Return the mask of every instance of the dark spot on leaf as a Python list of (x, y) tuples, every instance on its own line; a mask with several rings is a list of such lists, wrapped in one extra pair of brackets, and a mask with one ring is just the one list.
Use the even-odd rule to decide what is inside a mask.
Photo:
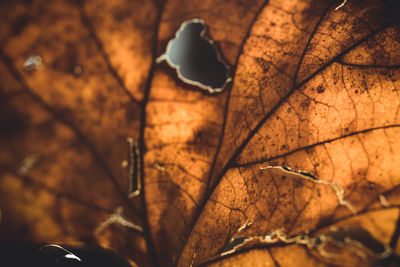
[(262, 58), (256, 58), (256, 62), (262, 67), (263, 71), (263, 73), (267, 73), (270, 67), (270, 65), (267, 61)]
[(325, 90), (326, 89), (322, 86), (320, 84), (317, 88), (317, 92), (319, 93), (323, 93)]
[(368, 184), (370, 189), (374, 189), (375, 187), (375, 183), (373, 182), (368, 181)]
[(205, 26), (202, 20), (196, 19), (184, 22), (176, 34), (176, 37), (169, 42), (167, 48), (166, 53), (158, 59), (158, 63), (165, 59), (172, 68), (175, 68), (180, 79), (187, 83), (194, 85), (207, 90), (211, 93), (222, 91), (226, 85), (231, 79), (228, 72), (228, 67), (221, 59), (214, 46), (212, 41), (204, 37), (205, 30)]
[(300, 105), (301, 106), (303, 110), (307, 110), (308, 109), (310, 104), (310, 100), (309, 99), (305, 99)]

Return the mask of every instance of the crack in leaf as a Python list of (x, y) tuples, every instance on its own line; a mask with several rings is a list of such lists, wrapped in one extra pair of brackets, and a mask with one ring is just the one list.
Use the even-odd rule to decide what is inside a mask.
[(17, 171), (17, 174), (21, 176), (24, 176), (28, 174), (30, 170), (36, 166), (42, 159), (42, 156), (39, 154), (31, 154), (24, 158), (19, 167)]
[(390, 207), (391, 205), (383, 194), (381, 194), (377, 197), (379, 197), (379, 200), (382, 206), (385, 207)]
[(335, 8), (335, 11), (339, 10), (341, 8), (346, 4), (347, 0), (343, 0), (343, 1), (340, 5)]
[(244, 248), (250, 248), (261, 245), (267, 245), (267, 247), (274, 244), (278, 245), (279, 244), (297, 244), (305, 246), (309, 249), (315, 249), (323, 257), (331, 259), (338, 259), (339, 253), (333, 251), (335, 247), (341, 249), (346, 248), (365, 261), (375, 262), (387, 259), (394, 254), (394, 253), (391, 247), (377, 240), (367, 231), (361, 227), (351, 228), (345, 228), (337, 229), (332, 227), (329, 233), (311, 236), (306, 232), (301, 234), (289, 236), (287, 235), (280, 229), (275, 230), (266, 235), (247, 237), (245, 236), (232, 238), (220, 254), (219, 257), (231, 255), (238, 252)]
[(123, 212), (123, 208), (121, 207), (117, 207), (114, 213), (112, 214), (95, 229), (94, 234), (96, 237), (102, 232), (109, 226), (112, 224), (115, 224), (120, 225), (124, 227), (130, 228), (141, 233), (143, 232), (143, 228), (135, 223), (124, 217)]
[(194, 262), (196, 257), (196, 253), (194, 253), (193, 256), (192, 263), (191, 261), (190, 267), (193, 267)]
[[(170, 205), (175, 207), (184, 208), (180, 209), (176, 208), (179, 212), (179, 213), (185, 221), (185, 226), (181, 228), (186, 231), (183, 231), (177, 227), (177, 220), (173, 221), (176, 217), (168, 217), (165, 211), (161, 209), (160, 211), (154, 209), (152, 210), (148, 207), (151, 205), (143, 206), (143, 217), (145, 217), (144, 222), (145, 236), (149, 244), (148, 245), (150, 248), (150, 253), (155, 254), (149, 256), (151, 257), (156, 254), (151, 250), (155, 249), (151, 248), (153, 240), (156, 242), (160, 240), (159, 244), (160, 244), (161, 251), (158, 251), (159, 256), (162, 260), (162, 264), (166, 264), (170, 263), (166, 256), (162, 254), (164, 251), (168, 251), (169, 254), (173, 256), (173, 263), (176, 263), (176, 259), (181, 259), (181, 258), (185, 259), (184, 264), (187, 265), (190, 263), (190, 257), (193, 256), (192, 260), (191, 265), (195, 264), (195, 259), (199, 261), (199, 262), (203, 262), (208, 259), (202, 256), (200, 251), (204, 248), (203, 244), (210, 245), (220, 244), (217, 242), (220, 234), (224, 234), (224, 227), (218, 229), (214, 232), (212, 232), (214, 226), (217, 229), (216, 226), (223, 225), (222, 223), (214, 225), (214, 220), (205, 221), (209, 224), (205, 224), (204, 228), (200, 229), (194, 229), (194, 223), (198, 220), (198, 216), (193, 216), (192, 210), (190, 214), (186, 216), (185, 212), (180, 212), (180, 211), (185, 209), (188, 210), (188, 205), (185, 206), (186, 202), (181, 201), (182, 198), (180, 198), (176, 195), (183, 195), (181, 191), (185, 193), (185, 198), (187, 193), (191, 198), (193, 194), (193, 199), (196, 200), (200, 197), (197, 195), (198, 187), (193, 190), (186, 190), (188, 189), (192, 189), (194, 182), (189, 179), (192, 177), (188, 177), (187, 175), (188, 171), (186, 170), (191, 168), (185, 168), (192, 166), (188, 164), (195, 164), (201, 160), (194, 157), (189, 152), (187, 158), (191, 158), (191, 163), (187, 164), (183, 164), (182, 163), (183, 167), (178, 166), (184, 171), (181, 172), (185, 174), (182, 175), (184, 181), (189, 180), (187, 188), (182, 186), (183, 189), (178, 192), (176, 190), (172, 190), (168, 191), (164, 185), (166, 183), (163, 181), (158, 184), (160, 190), (154, 192), (158, 193), (162, 193), (166, 192), (167, 198), (165, 199), (166, 205), (165, 205), (167, 211), (170, 210)], [(159, 43), (164, 44), (162, 43), (166, 40), (163, 36), (163, 31), (169, 27), (172, 29), (176, 26), (173, 23), (179, 22), (176, 16), (174, 18), (175, 13), (164, 15), (170, 10), (174, 10), (172, 3), (176, 1), (170, 1), (168, 7), (164, 13), (164, 3), (154, 2), (156, 6), (161, 5), (158, 9), (158, 13), (156, 22), (156, 26), (154, 28), (154, 33), (151, 65), (150, 69), (148, 73), (148, 77), (144, 84), (146, 89), (144, 94), (144, 98), (143, 102), (144, 103), (140, 102), (142, 112), (140, 115), (140, 124), (139, 128), (140, 133), (140, 137), (137, 141), (133, 139), (128, 140), (130, 151), (130, 156), (129, 161), (124, 161), (123, 165), (127, 165), (125, 166), (130, 168), (128, 169), (129, 173), (129, 184), (128, 195), (129, 197), (134, 196), (140, 194), (140, 190), (142, 183), (144, 187), (143, 179), (145, 173), (144, 166), (144, 155), (141, 155), (146, 152), (146, 148), (145, 137), (146, 137), (149, 144), (153, 137), (154, 136), (145, 136), (144, 132), (144, 128), (150, 126), (146, 124), (146, 121), (151, 122), (152, 120), (150, 119), (146, 110), (146, 107), (149, 101), (150, 89), (154, 91), (153, 87), (158, 83), (164, 82), (162, 84), (166, 87), (170, 87), (170, 84), (164, 83), (165, 81), (160, 80), (156, 80), (156, 76), (160, 74), (159, 72), (154, 70), (155, 59), (157, 50), (157, 44)], [(242, 130), (238, 127), (230, 128), (225, 126), (227, 118), (232, 119), (225, 114), (228, 114), (228, 108), (229, 102), (230, 92), (227, 92), (228, 96), (228, 99), (225, 104), (220, 104), (221, 108), (225, 109), (223, 122), (222, 125), (222, 132), (220, 135), (219, 142), (216, 146), (217, 148), (217, 152), (215, 152), (215, 156), (212, 156), (213, 150), (207, 150), (207, 157), (201, 158), (204, 162), (211, 162), (211, 171), (205, 167), (201, 167), (206, 170), (203, 172), (197, 172), (197, 169), (194, 171), (195, 175), (193, 175), (196, 179), (196, 176), (201, 177), (206, 177), (205, 173), (210, 173), (210, 179), (205, 182), (207, 186), (205, 190), (206, 192), (203, 203), (213, 200), (211, 198), (211, 194), (213, 191), (213, 186), (214, 188), (215, 181), (211, 181), (211, 178), (213, 178), (214, 168), (216, 169), (217, 180), (224, 178), (225, 173), (228, 168), (236, 167), (231, 164), (240, 153), (241, 150), (249, 143), (245, 140), (242, 146), (237, 149), (238, 150), (233, 151), (235, 155), (227, 157), (228, 159), (231, 158), (233, 159), (228, 162), (223, 164), (224, 169), (220, 172), (216, 166), (218, 165), (217, 161), (220, 149), (222, 151), (221, 147), (223, 147), (222, 140), (223, 142), (224, 133), (232, 130), (236, 131), (237, 128), (239, 133)], [(282, 31), (291, 35), (291, 33), (286, 26), (281, 28), (275, 27), (274, 26), (277, 21), (281, 20), (286, 23), (285, 25), (291, 24), (291, 23), (295, 24), (294, 26), (298, 27), (300, 30), (305, 31), (311, 30), (312, 32), (310, 39), (311, 40), (317, 31), (318, 25), (313, 31), (306, 22), (308, 22), (309, 18), (313, 16), (320, 16), (320, 12), (310, 12), (310, 14), (307, 13), (308, 18), (303, 20), (301, 19), (300, 12), (293, 12), (293, 15), (288, 11), (290, 11), (289, 6), (283, 6), (284, 8), (277, 9), (278, 12), (286, 12), (291, 15), (289, 17), (294, 21), (284, 21), (279, 13), (273, 17), (276, 19), (270, 27), (267, 23), (263, 24), (261, 28), (266, 31), (272, 29), (273, 31), (278, 30), (284, 30)], [(335, 183), (323, 181), (318, 178), (310, 173), (302, 171), (296, 171), (284, 166), (269, 166), (267, 167), (261, 167), (260, 169), (276, 168), (280, 168), (279, 171), (290, 173), (293, 176), (312, 181), (314, 183), (325, 184), (332, 188), (336, 194), (339, 201), (340, 205), (345, 206), (355, 214), (357, 212), (351, 204), (351, 203), (344, 199), (344, 189)], [(249, 27), (249, 31), (244, 38), (244, 41), (236, 40), (232, 40), (226, 37), (230, 32), (230, 30), (222, 29), (222, 36), (220, 32), (214, 35), (214, 31), (212, 36), (216, 36), (221, 44), (222, 51), (225, 55), (229, 55), (229, 49), (238, 43), (242, 43), (239, 49), (239, 54), (243, 55), (246, 52), (243, 45), (248, 38), (249, 40), (250, 31), (253, 26)], [(194, 247), (195, 247), (194, 253), (187, 254), (182, 256), (183, 252), (179, 252), (181, 244), (186, 245), (188, 242), (188, 237), (185, 237), (187, 228), (189, 228), (186, 225), (189, 225), (190, 229), (189, 231), (193, 232), (195, 234), (200, 233), (199, 235), (202, 237), (208, 233), (212, 233), (210, 235), (212, 243), (207, 244), (206, 238), (202, 239), (202, 244), (196, 243)], [(299, 84), (296, 85), (296, 78), (298, 75), (299, 70), (302, 64), (303, 59), (308, 57), (308, 54), (306, 54), (307, 49), (314, 50), (316, 46), (312, 47), (309, 41), (305, 46), (304, 52), (300, 53), (301, 60), (298, 65), (299, 65), (293, 76), (293, 91), (298, 90), (301, 85), (313, 80), (314, 77), (318, 77), (324, 69), (324, 65), (318, 69), (310, 75), (305, 75), (305, 79), (299, 79)], [(176, 173), (170, 172), (170, 169), (165, 167), (167, 163), (168, 164), (172, 164), (166, 159), (160, 156), (161, 160), (149, 161), (154, 163), (151, 168), (149, 166), (149, 170), (154, 171), (150, 168), (156, 169), (156, 172), (149, 173), (147, 177), (151, 178), (150, 176), (162, 177), (164, 179), (169, 179), (176, 176)], [(248, 179), (247, 175), (246, 177), (242, 177), (246, 186), (247, 191), (240, 191), (237, 195), (238, 189), (235, 193), (234, 198), (239, 200), (240, 195), (247, 192), (250, 198), (243, 198), (245, 203), (248, 204), (248, 199), (252, 200), (252, 197), (258, 193), (257, 188), (257, 184), (252, 182), (253, 180)], [(336, 234), (336, 240), (331, 234), (330, 238), (339, 244), (345, 244), (347, 249), (350, 245), (345, 240), (351, 240), (349, 241), (355, 248), (356, 254), (358, 246), (357, 241), (363, 246), (363, 242), (353, 240), (356, 238), (350, 238), (350, 233), (346, 232), (344, 238), (340, 238)], [(129, 225), (130, 221), (126, 219), (122, 216), (122, 207), (120, 211), (116, 210), (115, 214), (113, 214), (106, 220), (102, 223), (109, 224), (115, 223), (120, 224), (125, 224)], [(296, 240), (290, 238), (294, 238), (294, 236), (288, 236), (282, 233), (280, 235), (276, 234), (276, 236), (280, 236), (280, 238), (276, 244), (281, 243), (285, 243), (292, 241), (296, 244), (301, 244), (303, 242), (300, 238)], [(104, 57), (105, 54), (106, 58), (105, 59), (108, 67), (107, 72), (113, 72), (113, 74), (117, 73), (118, 68), (114, 68), (110, 63), (112, 61), (108, 59), (107, 60), (108, 56), (105, 52), (110, 50), (102, 49), (102, 43), (96, 45), (100, 47), (100, 51)], [(240, 204), (242, 203), (234, 203), (234, 209), (230, 210), (229, 216), (233, 215), (232, 216), (232, 223), (238, 222), (239, 227), (242, 216), (240, 220), (236, 220), (236, 212), (242, 211)], [(89, 149), (94, 155), (96, 160), (100, 161), (100, 165), (103, 165), (103, 161), (106, 162), (106, 155), (101, 153), (93, 153), (93, 151), (96, 152), (94, 145), (90, 145)], [(249, 137), (255, 132), (261, 128), (257, 125), (255, 129), (252, 124), (251, 120), (246, 117), (244, 120), (246, 120), (247, 126), (250, 130)], [(241, 225), (237, 231), (236, 235), (239, 233), (243, 234), (243, 232), (247, 232), (247, 228), (252, 224), (252, 221), (248, 221)], [(341, 8), (348, 2), (344, 9), (351, 8), (353, 4), (352, 2), (345, 0), (334, 10), (337, 10)], [(118, 163), (113, 166), (110, 162), (110, 167), (105, 166), (105, 170), (107, 174), (111, 174), (112, 182), (117, 179), (113, 179), (112, 172), (114, 166), (118, 166), (119, 160)], [(379, 200), (383, 207), (386, 207), (391, 204), (386, 200), (384, 195), (379, 195)], [(152, 195), (147, 193), (150, 191), (148, 187), (146, 187), (146, 194), (150, 201), (147, 202), (147, 204), (158, 197), (157, 194)], [(324, 43), (326, 39), (329, 43), (330, 38), (335, 39), (334, 34), (330, 35), (328, 34), (332, 32), (323, 32), (326, 38), (320, 41)], [(266, 84), (260, 84), (260, 87), (275, 87), (274, 85), (275, 78), (279, 78), (270, 76), (272, 83)], [(32, 167), (29, 167), (30, 164), (34, 166), (36, 163), (29, 163), (29, 162), (22, 165), (26, 165), (26, 171), (22, 171), (22, 175), (29, 172)], [(254, 232), (257, 231), (256, 221), (254, 221), (254, 225), (250, 230), (255, 234), (265, 233), (267, 231), (259, 232)], [(198, 206), (194, 207), (193, 210), (199, 210), (199, 214), (204, 215), (209, 215), (205, 212), (202, 211), (203, 205), (201, 204), (199, 209)], [(330, 59), (329, 61), (325, 62), (326, 66), (332, 63), (341, 61), (338, 58), (341, 56), (337, 56), (337, 58)], [(82, 67), (75, 65), (74, 71), (77, 76), (82, 72)], [(269, 231), (277, 228), (278, 227), (282, 227), (281, 221), (278, 220), (278, 223), (270, 228), (265, 228)], [(232, 24), (232, 27), (234, 27), (234, 20), (235, 16), (230, 16), (228, 21), (224, 21), (228, 24)], [(196, 149), (207, 144), (195, 143), (191, 143), (191, 146)], [(263, 112), (266, 117), (270, 115), (266, 114), (265, 105), (262, 98), (260, 98)], [(126, 191), (122, 190), (118, 190), (118, 194), (123, 195), (122, 197), (128, 199)], [(332, 192), (332, 202), (335, 209), (338, 206), (336, 202), (336, 198), (333, 194), (335, 194)], [(78, 139), (80, 139), (79, 128), (85, 128), (78, 123), (79, 127), (73, 127), (72, 131), (77, 129), (78, 135)], [(216, 28), (223, 28), (224, 24), (215, 23), (215, 21), (212, 21), (212, 26), (216, 25)], [(352, 46), (345, 49), (339, 54), (343, 55), (350, 50), (356, 46)], [(250, 108), (250, 112), (256, 112), (255, 107), (257, 107), (257, 103), (252, 104)], [(241, 246), (240, 244), (247, 241), (239, 240), (237, 240), (233, 247)], [(324, 17), (327, 13), (326, 11), (321, 17), (320, 21), (317, 25), (321, 22), (325, 23)], [(348, 30), (351, 37), (353, 37), (349, 27), (343, 31), (344, 35), (347, 34), (347, 30)], [(243, 9), (241, 13), (246, 14), (246, 12), (253, 11), (253, 8), (249, 9)], [(223, 215), (222, 213), (218, 213), (215, 221), (220, 220)], [(241, 79), (245, 80), (248, 78), (238, 75), (237, 77), (237, 81), (241, 80)], [(235, 38), (238, 37), (237, 39), (243, 39), (241, 35), (234, 32)], [(337, 12), (336, 14), (340, 16), (342, 15), (344, 16), (348, 13), (347, 12)], [(293, 200), (295, 209), (297, 208), (296, 201), (299, 200), (304, 200), (300, 198)], [(378, 186), (382, 186), (378, 183), (376, 183), (375, 191), (382, 189)], [(164, 233), (170, 233), (172, 232), (177, 232), (176, 239), (174, 235), (168, 235)], [(284, 65), (276, 69), (280, 70), (284, 70), (288, 67)], [(356, 24), (351, 30), (355, 33), (358, 29)], [(338, 23), (332, 23), (331, 27), (342, 26)], [(31, 77), (32, 77), (41, 73), (37, 72), (35, 73), (30, 73)], [(242, 23), (243, 19), (240, 23), (243, 28), (247, 28), (245, 23)], [(117, 77), (117, 81), (121, 84), (122, 78), (121, 77)], [(153, 226), (157, 224), (161, 225), (160, 230)], [(307, 232), (303, 237), (305, 240), (306, 238), (312, 239), (308, 236)], [(241, 102), (237, 109), (244, 109)], [(141, 199), (143, 204), (145, 202), (144, 198), (144, 194), (141, 194), (142, 199)], [(282, 51), (289, 52), (293, 52), (289, 50), (285, 51), (284, 47), (280, 47)], [(97, 150), (102, 151), (109, 151), (101, 147)], [(316, 161), (320, 162), (322, 166), (322, 160), (317, 157)], [(276, 165), (283, 164), (281, 165), (287, 164), (284, 162), (282, 163), (271, 163)], [(261, 218), (264, 213), (263, 210), (259, 211)], [(311, 4), (316, 4), (312, 2), (302, 3), (306, 5)], [(350, 129), (350, 134), (354, 135), (353, 128)], [(174, 157), (174, 163), (181, 158)], [(236, 139), (237, 143), (241, 144), (240, 138)], [(227, 9), (224, 7), (225, 9), (231, 11), (236, 10), (235, 8)], [(351, 193), (356, 192), (357, 194), (358, 192), (356, 187)], [(185, 14), (191, 16), (195, 14), (195, 12), (191, 13)], [(168, 250), (166, 244), (174, 249)], [(164, 24), (165, 22), (166, 26), (159, 27), (159, 24)], [(178, 254), (174, 251), (171, 253), (169, 253), (170, 250), (177, 250)], [(330, 23), (332, 21), (327, 18), (326, 23)], [(276, 106), (280, 106), (283, 102), (283, 99), (281, 103), (280, 101)], [(254, 181), (258, 178), (256, 174), (254, 174)], [(284, 195), (278, 194), (278, 201), (281, 196), (284, 197)], [(171, 155), (175, 155), (167, 150), (164, 150)], [(341, 220), (344, 218), (334, 217), (337, 220)], [(169, 143), (166, 145), (174, 146), (174, 143)], [(273, 57), (279, 57), (279, 54), (274, 54)], [(249, 66), (249, 68), (252, 72), (253, 65)], [(275, 109), (274, 107), (273, 110), (268, 114), (273, 114)], [(351, 183), (348, 187), (342, 186), (346, 188), (351, 188), (352, 184)], [(293, 231), (294, 234), (304, 230), (300, 230), (298, 231)], [(239, 3), (247, 8), (247, 4)], [(332, 218), (328, 217), (329, 223), (333, 223), (330, 219)], [(90, 69), (85, 66), (85, 76), (86, 74), (86, 70)], [(229, 232), (232, 229), (236, 229), (237, 227), (229, 228)], [(335, 5), (337, 1), (336, 1), (329, 3)], [(170, 26), (170, 20), (176, 20), (171, 24)], [(311, 56), (317, 56), (320, 54), (311, 54)], [(86, 143), (86, 137), (81, 139)], [(227, 199), (232, 195), (227, 195), (223, 197), (226, 197)], [(227, 240), (224, 235), (222, 240), (225, 241)], [(244, 240), (248, 240), (248, 237), (243, 237)], [(287, 139), (289, 139), (289, 134), (291, 133), (287, 133)], [(327, 221), (320, 220), (323, 223), (327, 223)], [(71, 115), (67, 113), (66, 118), (67, 118)], [(79, 11), (83, 11), (82, 5)], [(174, 33), (168, 32), (168, 36)], [(235, 126), (240, 124), (235, 122), (234, 125)], [(162, 135), (165, 133), (159, 133), (156, 135)], [(119, 204), (111, 206), (112, 207), (119, 206)], [(361, 208), (358, 212), (364, 212)], [(111, 215), (112, 211), (109, 211), (107, 213)], [(206, 13), (211, 10), (205, 9)], [(395, 203), (394, 201), (392, 202), (392, 198), (390, 198), (391, 203)], [(271, 217), (274, 215), (274, 219), (276, 217), (272, 212)], [(219, 11), (218, 13), (213, 10), (220, 17)], [(117, 17), (126, 16), (122, 14)], [(231, 108), (235, 106), (234, 104), (231, 104)], [(292, 166), (297, 166), (294, 164), (288, 164)], [(232, 188), (235, 185), (232, 181)], [(153, 186), (153, 183), (149, 183), (150, 186)], [(345, 191), (349, 196), (350, 192)], [(375, 189), (372, 186), (370, 189), (371, 190)], [(154, 225), (150, 221), (155, 221)], [(347, 28), (347, 24), (345, 23), (344, 26)], [(269, 200), (268, 195), (265, 199)], [(245, 87), (251, 89), (251, 86)], [(197, 101), (193, 100), (191, 101), (194, 103)], [(204, 120), (200, 119), (198, 120), (201, 122)], [(331, 190), (328, 187), (326, 191)], [(374, 34), (373, 30), (370, 35)], [(170, 213), (174, 216), (177, 214)], [(271, 3), (272, 7), (275, 3)], [(358, 14), (354, 17), (358, 18)], [(237, 62), (233, 65), (237, 66)], [(178, 89), (179, 94), (182, 93)], [(122, 136), (126, 136), (125, 132)], [(311, 144), (311, 146), (315, 146), (315, 144)], [(306, 147), (308, 153), (308, 148), (312, 147)], [(362, 176), (365, 174), (361, 174), (358, 176)], [(345, 177), (342, 179), (346, 179), (349, 177)], [(292, 232), (288, 230), (288, 234)], [(154, 235), (150, 237), (150, 233)], [(222, 18), (223, 21), (227, 18)], [(63, 122), (67, 120), (66, 119), (61, 121)], [(371, 195), (376, 198), (376, 195)], [(230, 227), (234, 224), (229, 224)], [(306, 9), (307, 12), (311, 10)], [(227, 58), (233, 58), (228, 56), (227, 56)], [(15, 60), (16, 63), (20, 61)], [(192, 193), (195, 191), (196, 195)], [(101, 228), (100, 225), (99, 225), (98, 229)], [(397, 238), (395, 239), (396, 243), (397, 243)], [(219, 249), (221, 246), (217, 245)], [(331, 10), (332, 6), (328, 9)], [(146, 31), (150, 32), (147, 28)], [(268, 68), (264, 71), (267, 72)], [(221, 114), (219, 113), (212, 113), (215, 114)], [(211, 144), (215, 147), (214, 143)], [(153, 230), (153, 228), (157, 229), (154, 231)], [(318, 244), (314, 247), (317, 248)], [(288, 7), (286, 11), (285, 7)], [(94, 22), (92, 26), (95, 26)], [(295, 44), (299, 46), (301, 44)], [(9, 48), (5, 50), (9, 51)], [(28, 75), (26, 72), (24, 75)], [(180, 98), (179, 101), (183, 101)], [(176, 107), (174, 107), (169, 110), (171, 110)], [(60, 112), (64, 112), (62, 109)], [(255, 123), (258, 123), (257, 119)], [(126, 121), (122, 121), (123, 124)], [(221, 128), (221, 125), (217, 126)], [(209, 137), (207, 134), (205, 137)], [(320, 167), (326, 167), (325, 165)], [(118, 184), (115, 181), (114, 184)], [(204, 186), (201, 184), (201, 188)], [(387, 189), (385, 186), (383, 189)], [(136, 195), (135, 192), (139, 192)], [(354, 195), (352, 195), (352, 201)], [(268, 206), (271, 203), (267, 203)], [(226, 207), (230, 207), (228, 204)], [(312, 214), (313, 217), (316, 214)], [(335, 214), (331, 216), (337, 216)], [(186, 223), (187, 220), (190, 223)], [(310, 231), (314, 231), (311, 228)], [(361, 251), (360, 254), (361, 255), (363, 251)], [(348, 64), (353, 64), (351, 63), (345, 63)], [(231, 98), (236, 97), (235, 95)], [(251, 217), (246, 217), (247, 218), (253, 218)], [(304, 245), (308, 246), (307, 244), (303, 244)], [(244, 16), (244, 15), (240, 17), (242, 18)], [(342, 43), (345, 45), (347, 43)], [(293, 55), (298, 55), (294, 53)], [(26, 58), (23, 58), (22, 60), (22, 61)], [(291, 60), (287, 62), (292, 62)], [(308, 64), (304, 63), (306, 66)], [(252, 78), (257, 78), (256, 76)], [(171, 115), (171, 113), (166, 115)], [(101, 140), (106, 140), (105, 138)], [(291, 151), (287, 153), (292, 153)], [(366, 151), (367, 156), (369, 156)], [(149, 211), (147, 214), (147, 209)], [(179, 241), (174, 241), (179, 239)], [(176, 255), (181, 255), (177, 257)], [(252, 129), (253, 126), (254, 132)], [(218, 174), (221, 173), (221, 176)], [(235, 191), (235, 188), (232, 190)], [(315, 205), (318, 206), (318, 203)], [(284, 207), (283, 209), (287, 210)], [(314, 6), (318, 6), (317, 4)], [(360, 39), (360, 43), (362, 42)], [(110, 57), (112, 56), (110, 53)], [(324, 56), (323, 54), (320, 56)], [(17, 57), (13, 57), (13, 59), (15, 58)], [(320, 176), (322, 177), (322, 173)], [(218, 181), (216, 183), (220, 183)], [(270, 185), (266, 185), (266, 187)], [(117, 187), (116, 185), (117, 189), (120, 189)], [(295, 196), (293, 193), (293, 197)], [(160, 207), (164, 208), (164, 206)], [(272, 238), (271, 236), (268, 238)], [(130, 14), (126, 15), (129, 16)], [(96, 40), (99, 41), (100, 39)], [(259, 47), (262, 49), (264, 48)], [(261, 96), (261, 89), (260, 94)], [(92, 143), (95, 144), (96, 142)], [(95, 29), (95, 27), (92, 28)], [(357, 38), (354, 39), (357, 40)], [(259, 44), (262, 45), (262, 43)], [(239, 56), (236, 57), (239, 58)], [(248, 84), (246, 85), (252, 85)], [(222, 96), (222, 94), (219, 95)], [(300, 132), (299, 135), (300, 138)], [(233, 145), (236, 146), (236, 144)], [(161, 148), (161, 146), (158, 147)], [(101, 159), (104, 158), (104, 160)], [(259, 172), (262, 173), (262, 171)], [(282, 186), (285, 187), (285, 185)], [(228, 222), (231, 223), (231, 221)], [(254, 13), (257, 14), (259, 13)], [(255, 18), (258, 19), (260, 18)], [(228, 61), (231, 62), (233, 61)], [(174, 89), (176, 88), (171, 88)], [(45, 99), (47, 98), (42, 98)], [(357, 125), (357, 120), (356, 123)], [(225, 130), (226, 127), (226, 132)], [(93, 139), (96, 140), (98, 139)], [(161, 144), (164, 145), (166, 144)], [(147, 163), (147, 158), (146, 161)], [(308, 168), (303, 168), (306, 169)], [(333, 180), (336, 181), (338, 180)], [(135, 188), (136, 185), (136, 190)], [(165, 198), (160, 198), (163, 199)], [(134, 199), (137, 200), (139, 199)], [(195, 202), (197, 201), (192, 201)], [(357, 203), (359, 202), (354, 202)], [(357, 207), (358, 209), (358, 204)], [(273, 237), (276, 238), (278, 237)]]
[(246, 222), (242, 225), (240, 227), (237, 231), (239, 233), (241, 232), (250, 226), (252, 223), (253, 222), (250, 221)]
[(130, 150), (129, 157), (130, 162), (129, 165), (129, 190), (128, 194), (129, 198), (132, 198), (141, 194), (141, 160), (140, 151), (137, 140), (133, 138), (129, 137), (128, 136), (127, 141), (129, 144), (129, 152)]
[(315, 183), (329, 185), (335, 192), (337, 196), (339, 204), (349, 209), (353, 214), (357, 214), (357, 211), (352, 204), (344, 199), (344, 189), (334, 182), (330, 182), (322, 180), (318, 178), (310, 173), (303, 171), (294, 170), (288, 167), (284, 166), (265, 166), (267, 167), (260, 166), (260, 169), (264, 170), (265, 169), (277, 169), (282, 171), (282, 172), (294, 175), (297, 177), (311, 181)]

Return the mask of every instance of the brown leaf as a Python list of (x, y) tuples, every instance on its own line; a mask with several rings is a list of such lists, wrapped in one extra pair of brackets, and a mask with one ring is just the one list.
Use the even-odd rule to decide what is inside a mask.
[[(227, 1), (123, 1), (16, 1), (1, 3), (2, 29), (0, 33), (1, 121), (0, 238), (13, 241), (101, 244), (115, 249), (141, 266), (153, 264), (187, 266), (205, 264), (224, 266), (348, 266), (387, 263), (398, 260), (400, 226), (399, 219), (400, 149), (399, 140), (400, 37), (399, 4), (389, 0), (351, 0), (337, 10), (342, 1), (285, 0)], [(206, 23), (206, 34), (229, 67), (234, 81), (223, 93), (210, 94), (180, 80), (166, 63), (155, 63), (183, 22), (199, 17)], [(128, 136), (139, 140), (140, 162), (136, 171), (143, 180), (144, 189), (140, 197), (129, 198), (129, 171), (120, 165), (129, 155)], [(144, 233), (139, 233), (127, 225), (134, 222), (144, 228)], [(110, 223), (122, 217), (125, 223)]]
[[(141, 222), (140, 201), (132, 202), (128, 197), (128, 170), (121, 167), (121, 161), (128, 159), (128, 148), (127, 137), (138, 138), (143, 97), (152, 58), (151, 44), (156, 21), (155, 5), (150, 1), (132, 3), (128, 1), (57, 1), (50, 3), (39, 1), (14, 1), (1, 3), (2, 29), (9, 29), (1, 32), (1, 108), (1, 161), (4, 168), (1, 181), (2, 238), (13, 240), (20, 239), (33, 242), (92, 243), (99, 239), (102, 245), (128, 251), (138, 263), (148, 263), (144, 256), (146, 246), (141, 236), (129, 229), (117, 229), (112, 237), (93, 236), (96, 227), (113, 213), (115, 208), (122, 206), (126, 215), (134, 221)], [(24, 159), (38, 154), (40, 159), (29, 172), (23, 173), (17, 171)], [(24, 65), (28, 57), (41, 56), (42, 66), (28, 72)], [(132, 18), (133, 12), (139, 13)]]
[[(325, 1), (270, 1), (255, 17), (240, 53), (231, 92), (202, 100), (206, 97), (196, 92), (175, 91), (179, 84), (171, 84), (161, 70), (156, 71), (147, 111), (148, 119), (146, 142), (148, 150), (145, 156), (146, 172), (146, 196), (153, 236), (158, 252), (166, 258), (183, 266), (200, 264), (216, 256), (246, 221), (252, 225), (239, 234), (249, 236), (264, 235), (281, 228), (289, 235), (318, 230), (352, 214), (349, 209), (340, 205), (336, 192), (331, 186), (289, 178), (284, 182), (279, 174), (260, 169), (260, 166), (288, 166), (296, 170), (307, 171), (322, 180), (334, 183), (344, 190), (344, 199), (351, 203), (357, 212), (367, 209), (370, 203), (397, 185), (399, 174), (395, 167), (399, 164), (396, 141), (398, 136), (398, 60), (394, 60), (399, 51), (397, 18), (391, 3), (351, 1), (338, 11), (334, 11), (337, 3)], [(389, 236), (394, 230), (398, 210), (392, 210), (393, 226), (383, 228)], [(161, 90), (172, 97), (160, 100)], [(213, 21), (209, 23), (210, 32), (219, 23)], [(154, 167), (156, 163), (166, 167), (162, 170)], [(165, 247), (165, 239), (171, 246)]]

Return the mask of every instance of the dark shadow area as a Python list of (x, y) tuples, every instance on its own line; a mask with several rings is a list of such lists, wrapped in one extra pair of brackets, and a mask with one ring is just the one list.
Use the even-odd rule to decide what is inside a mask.
[(25, 267), (29, 266), (52, 267), (101, 267), (105, 266), (116, 267), (132, 267), (129, 263), (114, 252), (110, 250), (99, 247), (82, 247), (43, 245), (24, 243), (6, 243), (0, 242), (0, 266), (9, 267)]

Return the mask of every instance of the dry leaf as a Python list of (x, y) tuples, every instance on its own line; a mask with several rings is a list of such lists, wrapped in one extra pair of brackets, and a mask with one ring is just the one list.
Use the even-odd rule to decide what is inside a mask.
[[(208, 265), (231, 266), (311, 266), (398, 265), (400, 225), (399, 215), (400, 153), (399, 111), (400, 65), (400, 5), (394, 0), (351, 0), (336, 10), (342, 1), (281, 0), (277, 1), (199, 1), (170, 0), (164, 1), (55, 1), (48, 3), (37, 1), (16, 1), (1, 3), (2, 29), (0, 33), (1, 121), (0, 237), (4, 240), (15, 241), (96, 244), (115, 249), (137, 265), (187, 266)], [(196, 18), (205, 22), (207, 36), (230, 68), (233, 81), (222, 93), (212, 94), (182, 81), (166, 62), (156, 63), (183, 22)], [(142, 180), (143, 190), (139, 197), (129, 198), (129, 166), (135, 166), (135, 172)], [(127, 137), (138, 139), (137, 161), (128, 163), (130, 151)]]

